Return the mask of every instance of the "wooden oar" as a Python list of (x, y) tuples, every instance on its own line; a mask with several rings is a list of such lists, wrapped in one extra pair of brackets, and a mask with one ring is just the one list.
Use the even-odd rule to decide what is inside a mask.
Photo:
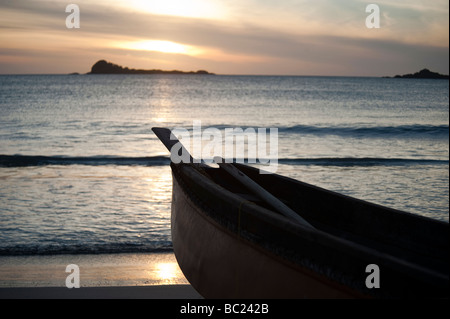
[[(224, 163), (221, 157), (215, 157), (215, 162), (223, 169), (239, 181), (257, 196), (286, 217), (302, 225), (311, 229), (316, 229), (295, 212), (250, 178), (232, 164)], [(194, 163), (192, 156), (189, 153), (182, 145), (180, 141), (176, 138), (168, 128), (160, 128), (154, 127), (152, 130), (166, 147), (170, 151), (172, 151), (172, 147), (179, 143), (180, 143), (179, 147), (185, 155), (189, 154), (190, 159), (190, 163)]]
[(313, 229), (315, 229), (312, 225), (274, 196), (245, 174), (233, 165), (228, 163), (224, 163), (222, 158), (218, 157), (215, 157), (214, 160), (217, 164), (245, 186), (261, 199), (271, 206), (286, 217), (306, 227)]

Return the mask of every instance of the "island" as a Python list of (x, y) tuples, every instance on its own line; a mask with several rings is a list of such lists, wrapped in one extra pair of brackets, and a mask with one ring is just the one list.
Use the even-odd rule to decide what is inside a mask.
[(100, 60), (92, 66), (91, 71), (87, 74), (188, 74), (207, 75), (211, 75), (215, 74), (204, 70), (193, 71), (187, 72), (176, 70), (168, 71), (157, 69), (148, 70), (138, 69), (131, 69), (127, 67), (123, 67), (119, 65), (103, 60)]
[[(434, 72), (431, 71), (427, 69), (424, 69), (420, 71), (413, 74), (397, 75), (393, 77), (396, 78), (404, 78), (423, 79), (449, 79), (449, 75), (444, 75)], [(384, 77), (387, 78), (392, 78), (390, 77)]]

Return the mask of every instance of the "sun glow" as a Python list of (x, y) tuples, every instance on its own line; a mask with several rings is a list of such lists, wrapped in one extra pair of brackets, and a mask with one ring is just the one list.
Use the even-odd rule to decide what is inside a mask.
[(155, 0), (151, 1), (145, 0), (131, 0), (126, 2), (129, 5), (140, 10), (155, 14), (195, 18), (216, 19), (223, 18), (225, 9), (217, 4), (215, 1), (207, 0)]
[(177, 274), (179, 270), (178, 265), (175, 263), (161, 263), (157, 265), (157, 269), (156, 272), (159, 279), (163, 281), (169, 282), (177, 278)]
[(195, 55), (199, 53), (199, 51), (190, 46), (170, 41), (156, 40), (146, 40), (142, 41), (125, 42), (117, 44), (117, 46), (122, 48), (134, 50), (154, 51), (159, 52), (177, 54)]

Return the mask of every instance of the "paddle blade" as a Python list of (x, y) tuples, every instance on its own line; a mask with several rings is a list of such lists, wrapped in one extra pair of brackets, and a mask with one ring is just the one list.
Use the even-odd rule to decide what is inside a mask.
[(171, 153), (171, 158), (172, 162), (177, 163), (183, 162), (186, 163), (195, 163), (191, 155), (178, 139), (172, 132), (170, 129), (165, 128), (153, 127), (152, 130), (165, 146)]

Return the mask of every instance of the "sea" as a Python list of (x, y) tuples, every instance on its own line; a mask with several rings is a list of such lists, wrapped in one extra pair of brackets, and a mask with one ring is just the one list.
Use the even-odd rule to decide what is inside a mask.
[(65, 254), (107, 254), (172, 252), (170, 217), (172, 182), (170, 167), (170, 154), (152, 131), (152, 127), (183, 128), (192, 133), (195, 123), (201, 123), (203, 129), (214, 128), (223, 132), (228, 128), (277, 128), (277, 173), (344, 194), (393, 208), (445, 222), (449, 222), (449, 80), (439, 80), (356, 77), (250, 76), (215, 75), (0, 75), (0, 256), (56, 255)]

